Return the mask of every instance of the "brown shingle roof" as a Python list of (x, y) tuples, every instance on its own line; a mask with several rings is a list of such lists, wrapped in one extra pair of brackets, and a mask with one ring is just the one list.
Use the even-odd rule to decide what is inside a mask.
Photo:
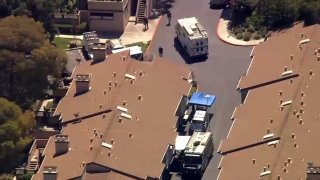
[[(105, 61), (93, 65), (89, 61), (77, 66), (73, 75), (91, 73), (90, 91), (80, 95), (75, 95), (75, 82), (73, 81), (67, 94), (60, 102), (54, 115), (60, 115), (64, 125), (61, 133), (69, 135), (71, 149), (65, 154), (60, 156), (54, 157), (54, 142), (53, 138), (50, 139), (45, 151), (45, 159), (41, 167), (48, 165), (58, 166), (59, 178), (66, 179), (81, 176), (84, 170), (81, 166), (82, 162), (88, 163), (93, 162), (109, 168), (121, 173), (140, 178), (153, 177), (159, 177), (164, 167), (161, 162), (166, 149), (169, 143), (173, 144), (176, 136), (175, 127), (176, 122), (175, 111), (182, 95), (187, 95), (191, 85), (180, 77), (189, 77), (191, 71), (184, 66), (173, 64), (166, 60), (157, 58), (152, 62), (142, 62), (129, 59), (122, 61), (122, 56), (128, 57), (128, 52), (110, 55)], [(79, 122), (66, 123), (75, 118), (74, 114), (77, 113), (82, 117), (102, 111), (111, 109), (111, 112), (105, 113), (105, 117), (101, 114), (88, 118), (83, 119)], [(132, 120), (120, 116), (122, 111), (117, 110), (117, 106), (125, 107)], [(111, 150), (101, 146), (102, 141), (111, 144), (111, 138), (114, 143)], [(35, 179), (42, 179), (42, 169), (36, 174)], [(125, 78), (125, 74), (136, 76), (132, 82), (129, 78)], [(112, 86), (111, 91), (107, 90), (111, 81)], [(94, 129), (99, 133), (96, 137), (93, 133)], [(141, 101), (137, 98), (141, 94)], [(90, 138), (94, 139), (90, 144)], [(125, 100), (126, 106), (122, 105)], [(91, 144), (92, 150), (89, 149)]]
[[(304, 59), (307, 59), (308, 54), (306, 54), (308, 43), (304, 45), (301, 45), (302, 49), (299, 49), (299, 43), (301, 40), (308, 39), (314, 34), (317, 28), (309, 27), (303, 29), (303, 30), (299, 27), (295, 27), (284, 34), (275, 36), (262, 43), (255, 47), (252, 54), (253, 58), (246, 75), (242, 77), (238, 85), (238, 89), (246, 89), (280, 80), (284, 78), (295, 76), (297, 75), (303, 63)], [(291, 71), (292, 69), (292, 74), (284, 76), (282, 74), (286, 71)]]
[[(320, 54), (320, 46), (319, 42), (320, 38), (320, 25), (315, 25), (294, 31), (290, 31), (283, 35), (276, 36), (274, 41), (273, 36), (265, 43), (265, 48), (260, 50), (266, 53), (272, 54), (276, 47), (282, 50), (285, 54), (278, 54), (278, 57), (287, 57), (293, 53), (302, 52), (301, 57), (296, 65), (298, 77), (285, 80), (250, 90), (244, 103), (235, 114), (234, 124), (228, 137), (221, 145), (220, 150), (225, 152), (236, 149), (236, 151), (225, 154), (220, 165), (221, 169), (219, 179), (231, 179), (235, 177), (238, 179), (276, 179), (279, 177), (283, 179), (306, 179), (307, 173), (306, 173), (308, 162), (312, 162), (315, 164), (320, 164), (320, 159), (317, 153), (320, 149), (320, 145), (316, 142), (320, 139), (320, 133), (318, 130), (320, 126), (320, 112), (318, 103), (320, 88), (320, 69), (318, 57)], [(302, 35), (301, 33), (307, 36), (310, 41), (304, 45), (302, 51), (297, 50), (288, 52), (287, 48), (291, 49), (291, 45), (285, 46), (285, 42), (292, 43), (291, 40)], [(284, 64), (282, 61), (288, 61), (282, 58), (273, 60), (266, 64), (257, 57), (263, 56), (254, 51), (256, 64), (258, 68), (262, 66), (259, 62), (263, 63), (265, 69), (276, 69)], [(254, 144), (257, 140), (261, 142), (263, 136), (268, 128), (275, 137), (280, 138), (278, 144), (269, 146), (267, 142), (260, 144)], [(259, 79), (251, 82), (253, 86), (260, 83), (265, 71), (258, 71), (252, 65), (246, 79)], [(292, 100), (292, 103), (285, 106), (281, 112), (280, 108), (280, 99), (284, 102)], [(268, 168), (264, 171), (270, 171), (270, 174), (263, 177), (259, 176), (265, 166)], [(270, 123), (270, 118), (273, 118), (273, 124)], [(280, 90), (282, 94), (280, 97)]]

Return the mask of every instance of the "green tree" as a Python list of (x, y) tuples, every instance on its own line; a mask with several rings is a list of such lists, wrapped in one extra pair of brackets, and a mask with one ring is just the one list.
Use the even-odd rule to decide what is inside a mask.
[(11, 170), (19, 164), (23, 156), (23, 152), (28, 144), (32, 141), (32, 137), (30, 137), (29, 132), (33, 128), (35, 124), (34, 115), (32, 112), (28, 111), (24, 112), (15, 104), (3, 98), (0, 98), (0, 173), (6, 172)]
[(0, 68), (4, 70), (0, 72), (0, 96), (5, 97), (17, 103), (24, 108), (28, 108), (33, 101), (44, 96), (44, 89), (47, 89), (50, 85), (48, 78), (50, 75), (55, 80), (59, 79), (63, 69), (65, 67), (67, 59), (65, 52), (56, 48), (49, 43), (44, 34), (44, 30), (39, 22), (36, 22), (32, 19), (22, 16), (11, 16), (0, 20)]

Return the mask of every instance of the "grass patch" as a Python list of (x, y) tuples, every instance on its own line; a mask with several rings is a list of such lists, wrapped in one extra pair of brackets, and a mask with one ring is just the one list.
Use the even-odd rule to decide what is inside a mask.
[(150, 43), (150, 41), (146, 42), (148, 43), (143, 42), (139, 42), (125, 45), (127, 47), (137, 46), (141, 47), (142, 51), (145, 53)]
[(55, 37), (53, 41), (51, 42), (54, 43), (57, 47), (58, 48), (65, 49), (69, 48), (69, 44), (72, 39), (68, 38)]

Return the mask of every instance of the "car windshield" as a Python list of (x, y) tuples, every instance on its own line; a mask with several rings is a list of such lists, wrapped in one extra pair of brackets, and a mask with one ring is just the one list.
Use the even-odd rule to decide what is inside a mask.
[(202, 163), (202, 159), (201, 156), (190, 156), (186, 155), (185, 158), (185, 164), (201, 164)]

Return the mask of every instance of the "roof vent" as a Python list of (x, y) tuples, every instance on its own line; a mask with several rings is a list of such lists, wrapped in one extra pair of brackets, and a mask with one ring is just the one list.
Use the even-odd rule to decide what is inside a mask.
[(106, 95), (107, 91), (108, 90), (104, 90), (104, 95)]
[(128, 111), (129, 110), (125, 108), (120, 106), (117, 106), (118, 111), (119, 110), (127, 113)]
[(295, 56), (291, 55), (290, 56), (290, 60), (293, 60), (293, 57)]
[(131, 131), (129, 134), (130, 139), (131, 138), (133, 138), (133, 135)]
[(314, 74), (312, 69), (311, 71), (310, 69), (309, 74), (311, 76)]
[(271, 138), (275, 135), (273, 134), (268, 134), (263, 136), (263, 140)]
[(309, 39), (303, 39), (305, 40), (301, 40), (299, 43), (299, 45), (305, 44), (309, 42), (311, 40)]
[(103, 105), (101, 104), (99, 104), (99, 109), (102, 109)]
[(270, 174), (272, 172), (270, 171), (265, 171), (261, 173), (260, 172), (260, 177), (262, 177)]
[(275, 141), (268, 142), (267, 145), (269, 146), (278, 144), (279, 140), (275, 140)]
[(116, 72), (113, 72), (113, 77), (116, 77)]
[(101, 145), (102, 146), (109, 149), (112, 149), (113, 145), (111, 144), (105, 143), (107, 142), (102, 142)]
[(288, 100), (290, 101), (286, 101), (282, 103), (281, 102), (281, 106), (286, 106), (291, 104), (292, 102), (292, 100)]
[(114, 82), (114, 86), (116, 87), (118, 83), (116, 82)]
[(124, 61), (126, 60), (126, 56), (122, 55), (121, 60)]
[(93, 150), (93, 146), (91, 145), (90, 144), (89, 150), (92, 151)]
[[(294, 72), (292, 70), (288, 70), (284, 72), (283, 71), (282, 76), (284, 76), (290, 75)], [(285, 70), (286, 70), (286, 69), (285, 68)]]
[(125, 74), (125, 78), (128, 79), (135, 80), (137, 78), (134, 76), (129, 74)]
[(123, 106), (126, 106), (127, 104), (126, 100), (125, 102), (124, 100), (122, 103)]
[(284, 93), (282, 91), (279, 91), (279, 96), (280, 96)]
[(138, 100), (142, 100), (142, 95), (138, 95)]
[(93, 138), (90, 138), (90, 143), (94, 142), (93, 141)]
[(252, 164), (255, 164), (256, 160), (254, 159), (252, 159)]
[(124, 117), (131, 120), (132, 116), (126, 113), (121, 113), (121, 115), (119, 116)]

